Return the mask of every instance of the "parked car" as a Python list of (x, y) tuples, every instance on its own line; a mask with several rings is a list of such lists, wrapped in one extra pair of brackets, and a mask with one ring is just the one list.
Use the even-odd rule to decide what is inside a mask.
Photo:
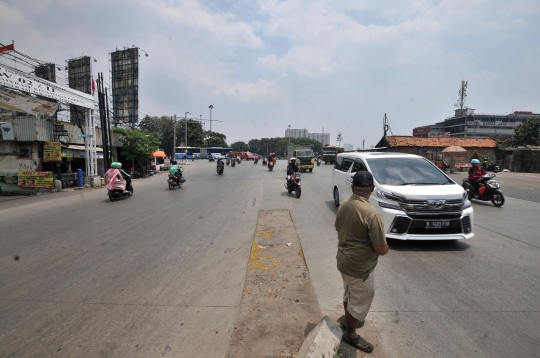
[(351, 195), (352, 178), (357, 171), (368, 170), (373, 174), (375, 189), (370, 198), (370, 202), (382, 213), (387, 237), (404, 240), (443, 240), (468, 239), (473, 237), (473, 209), (464, 189), (428, 160), (417, 155), (397, 153), (365, 152), (337, 154), (332, 180), (332, 192), (336, 206)]

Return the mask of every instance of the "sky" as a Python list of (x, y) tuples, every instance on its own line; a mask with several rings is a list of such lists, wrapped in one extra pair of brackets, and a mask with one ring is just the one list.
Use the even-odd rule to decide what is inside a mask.
[(109, 76), (108, 55), (118, 48), (137, 46), (150, 55), (140, 57), (139, 114), (182, 116), (189, 111), (194, 118), (209, 118), (209, 105), (213, 105), (212, 116), (212, 129), (226, 134), (228, 142), (266, 137), (284, 136), (287, 127), (306, 128), (311, 132), (331, 133), (331, 144), (336, 144), (336, 136), (341, 131), (344, 142), (359, 147), (376, 144), (382, 138), (384, 113), (388, 116), (392, 135), (412, 135), (413, 127), (431, 124), (453, 115), (461, 81), (468, 80), (466, 105), (478, 113), (503, 114), (518, 110), (540, 112), (540, 0), (349, 0), (75, 0), (0, 0), (0, 42), (6, 44), (13, 40), (18, 51), (44, 61), (65, 65), (66, 60), (88, 54), (98, 60), (93, 65), (94, 78), (102, 71), (106, 81)]

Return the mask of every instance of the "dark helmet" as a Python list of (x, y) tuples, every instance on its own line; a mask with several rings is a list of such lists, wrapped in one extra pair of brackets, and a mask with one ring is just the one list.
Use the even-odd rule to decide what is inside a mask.
[(177, 163), (177, 161), (175, 160), (171, 160), (171, 164), (176, 165)]

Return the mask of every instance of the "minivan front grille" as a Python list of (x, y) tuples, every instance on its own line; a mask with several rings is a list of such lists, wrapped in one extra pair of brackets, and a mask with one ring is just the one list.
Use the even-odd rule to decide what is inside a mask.
[(445, 201), (443, 207), (434, 207), (430, 205), (430, 201), (426, 200), (421, 201), (415, 200), (408, 200), (403, 203), (402, 206), (409, 214), (414, 215), (418, 215), (421, 213), (432, 213), (428, 215), (436, 214), (437, 215), (453, 212), (455, 214), (461, 213), (463, 205), (463, 200), (459, 199), (455, 200), (449, 200)]

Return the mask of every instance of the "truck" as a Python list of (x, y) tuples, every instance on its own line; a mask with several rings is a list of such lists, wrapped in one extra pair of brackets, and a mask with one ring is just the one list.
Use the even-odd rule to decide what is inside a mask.
[(313, 151), (309, 145), (299, 145), (295, 146), (287, 146), (287, 156), (289, 161), (293, 156), (297, 159), (296, 163), (301, 171), (310, 170), (308, 171), (312, 172), (315, 164), (315, 157)]
[(337, 155), (344, 152), (344, 147), (328, 146), (323, 147), (322, 160), (326, 164), (331, 163), (329, 164), (334, 164), (336, 159)]

